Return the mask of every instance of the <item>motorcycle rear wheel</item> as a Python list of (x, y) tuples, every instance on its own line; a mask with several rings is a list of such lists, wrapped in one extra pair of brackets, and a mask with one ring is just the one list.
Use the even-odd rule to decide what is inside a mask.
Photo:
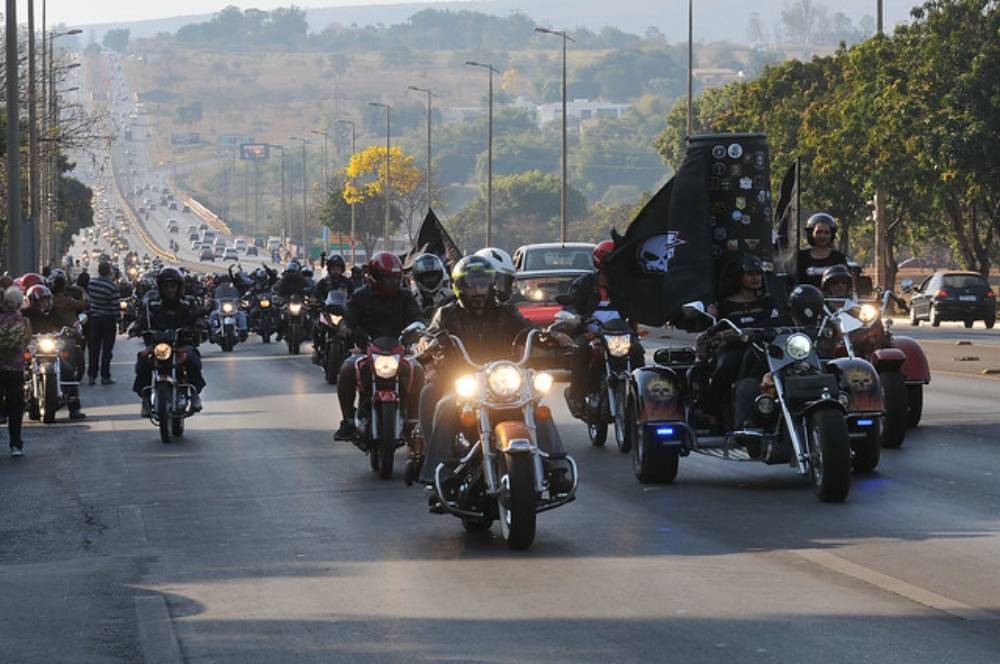
[(816, 496), (821, 502), (841, 502), (846, 499), (850, 489), (851, 461), (849, 435), (843, 413), (832, 408), (823, 408), (809, 413), (807, 423), (809, 453), (811, 458), (810, 471)]
[(169, 444), (172, 440), (173, 433), (171, 428), (172, 422), (171, 412), (172, 394), (172, 386), (168, 383), (164, 382), (156, 387), (156, 396), (158, 423), (162, 443)]
[(882, 441), (882, 447), (893, 449), (901, 447), (905, 439), (908, 418), (907, 391), (904, 376), (898, 371), (885, 371), (880, 374), (880, 379), (885, 411)]

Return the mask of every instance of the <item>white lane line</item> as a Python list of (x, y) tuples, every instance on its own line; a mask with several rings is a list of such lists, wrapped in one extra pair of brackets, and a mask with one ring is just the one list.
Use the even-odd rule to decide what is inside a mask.
[(793, 550), (798, 556), (834, 572), (856, 579), (893, 594), (900, 596), (927, 607), (970, 621), (993, 621), (1000, 620), (1000, 615), (977, 608), (852, 562), (823, 550), (815, 549)]

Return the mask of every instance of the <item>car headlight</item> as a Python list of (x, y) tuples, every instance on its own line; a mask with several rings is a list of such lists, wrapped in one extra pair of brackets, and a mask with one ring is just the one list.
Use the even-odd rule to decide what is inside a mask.
[(535, 391), (541, 394), (546, 394), (550, 391), (554, 381), (554, 377), (550, 374), (546, 372), (535, 373), (533, 384)]
[(377, 376), (384, 379), (393, 378), (397, 375), (400, 360), (398, 355), (376, 355), (374, 358), (374, 370)]
[(621, 357), (625, 356), (629, 353), (631, 344), (631, 338), (630, 334), (622, 334), (620, 335), (605, 335), (605, 340), (610, 354), (615, 357)]
[(154, 355), (157, 360), (164, 361), (169, 359), (172, 354), (172, 347), (166, 343), (158, 343), (154, 348)]
[(331, 321), (333, 325), (339, 325), (343, 319), (343, 316), (339, 315), (331, 315)]
[(303, 305), (299, 303), (290, 303), (289, 306), (289, 312), (293, 315), (300, 315)]
[(232, 304), (227, 302), (228, 303), (223, 303), (222, 308), (223, 312), (228, 314), (233, 312), (233, 306)]
[(808, 357), (812, 350), (813, 345), (811, 340), (807, 335), (800, 333), (796, 333), (789, 336), (786, 342), (785, 351), (793, 360), (802, 360)]
[(38, 350), (42, 353), (51, 353), (55, 352), (57, 346), (56, 342), (53, 338), (47, 337), (43, 337), (38, 340), (37, 346)]
[(261, 301), (260, 299), (260, 307), (263, 308), (269, 308), (271, 303), (270, 302), (270, 301), (266, 299), (262, 299)]
[(120, 310), (125, 311), (128, 309), (128, 303), (125, 301), (120, 301)]
[(517, 367), (511, 364), (501, 364), (496, 366), (489, 372), (487, 381), (490, 392), (498, 398), (509, 398), (515, 395), (522, 385), (522, 373)]
[(859, 318), (864, 324), (869, 325), (877, 319), (879, 315), (878, 309), (870, 304), (865, 304), (860, 307)]
[(472, 375), (463, 375), (455, 381), (455, 389), (458, 396), (463, 399), (471, 399), (476, 396), (478, 389), (478, 382), (476, 376)]

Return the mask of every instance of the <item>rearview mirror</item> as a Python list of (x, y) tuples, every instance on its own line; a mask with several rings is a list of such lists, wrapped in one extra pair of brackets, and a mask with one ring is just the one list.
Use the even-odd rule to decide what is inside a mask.
[(704, 303), (700, 301), (694, 301), (683, 304), (682, 308), (682, 312), (685, 317), (690, 319), (691, 318), (706, 317), (714, 320), (714, 317), (707, 313)]
[(901, 283), (902, 290), (904, 293), (908, 293), (914, 290), (913, 285), (913, 279), (904, 279)]

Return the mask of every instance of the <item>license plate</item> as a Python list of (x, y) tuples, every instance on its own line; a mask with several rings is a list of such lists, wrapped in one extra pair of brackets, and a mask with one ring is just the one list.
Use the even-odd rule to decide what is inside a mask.
[(963, 302), (974, 302), (978, 299), (975, 295), (961, 295), (960, 297), (959, 295), (959, 300)]
[(224, 319), (224, 324), (232, 324), (234, 323), (234, 319), (231, 317), (227, 317), (225, 318)]

